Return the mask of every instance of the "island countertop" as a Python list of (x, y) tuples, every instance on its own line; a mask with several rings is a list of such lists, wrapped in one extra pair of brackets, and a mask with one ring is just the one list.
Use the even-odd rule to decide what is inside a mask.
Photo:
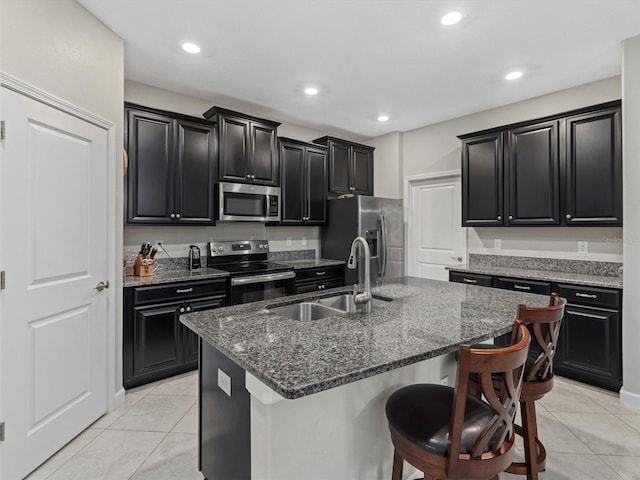
[(548, 305), (548, 296), (409, 277), (402, 277), (373, 288), (374, 297), (388, 299), (392, 301), (377, 300), (371, 314), (345, 313), (313, 321), (297, 321), (269, 312), (266, 308), (336, 295), (350, 290), (344, 287), (187, 314), (180, 316), (180, 321), (207, 342), (283, 397), (295, 399), (408, 365), (456, 350), (461, 343), (476, 343), (509, 332), (515, 318), (518, 304), (523, 303), (534, 306)]

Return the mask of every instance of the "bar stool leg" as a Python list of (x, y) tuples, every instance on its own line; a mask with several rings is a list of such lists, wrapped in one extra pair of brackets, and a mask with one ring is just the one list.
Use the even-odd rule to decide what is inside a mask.
[(392, 475), (392, 480), (401, 480), (402, 476), (403, 468), (403, 459), (397, 452), (394, 448), (393, 468)]
[(528, 467), (527, 480), (538, 480), (538, 458), (536, 445), (537, 433), (537, 422), (534, 401), (521, 404), (522, 412), (523, 431), (525, 455), (525, 461)]

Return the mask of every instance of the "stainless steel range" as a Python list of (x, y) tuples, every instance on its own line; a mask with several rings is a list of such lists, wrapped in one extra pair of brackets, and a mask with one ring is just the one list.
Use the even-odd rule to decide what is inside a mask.
[(294, 281), (295, 275), (293, 267), (268, 261), (269, 245), (268, 240), (247, 240), (241, 241), (208, 242), (207, 266), (230, 272), (230, 296), (232, 305), (245, 303), (290, 295), (294, 293)]

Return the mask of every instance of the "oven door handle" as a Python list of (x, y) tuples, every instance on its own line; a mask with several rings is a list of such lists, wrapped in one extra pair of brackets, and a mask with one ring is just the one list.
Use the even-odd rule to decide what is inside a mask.
[(295, 272), (291, 271), (276, 273), (234, 278), (231, 279), (231, 286), (237, 286), (260, 283), (263, 283), (280, 280), (295, 278)]

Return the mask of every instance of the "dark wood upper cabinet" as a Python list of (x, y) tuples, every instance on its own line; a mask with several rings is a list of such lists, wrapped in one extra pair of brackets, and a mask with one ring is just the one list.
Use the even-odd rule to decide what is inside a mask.
[(463, 226), (485, 226), (622, 225), (622, 149), (620, 100), (534, 120), (460, 136), (462, 143)]
[(507, 221), (506, 225), (559, 225), (559, 178), (560, 174), (559, 161), (559, 145), (558, 141), (559, 121), (552, 121), (509, 130), (507, 134), (506, 165), (508, 169), (508, 195), (509, 201)]
[(125, 148), (128, 154), (129, 166), (125, 181), (125, 224), (192, 224), (215, 225), (214, 190), (217, 168), (215, 154), (215, 124), (204, 120), (131, 104), (125, 104)]
[(280, 223), (284, 225), (318, 225), (326, 223), (327, 179), (327, 149), (320, 146), (282, 137), (279, 139), (280, 149), (282, 210)]
[(204, 114), (205, 118), (215, 120), (219, 127), (218, 150), (219, 180), (226, 182), (249, 183), (263, 185), (278, 186), (280, 181), (277, 142), (277, 128), (279, 123), (253, 117), (218, 107), (213, 107)]
[(503, 163), (502, 132), (496, 132), (462, 140), (462, 167), (463, 191), (462, 208), (463, 226), (476, 226), (503, 225), (504, 221), (503, 208)]
[(373, 156), (374, 148), (367, 146), (332, 137), (325, 136), (314, 140), (313, 142), (328, 147), (329, 177), (328, 187), (330, 193), (336, 196), (347, 193), (366, 195), (373, 195)]
[(570, 225), (588, 224), (593, 225), (622, 225), (622, 162), (621, 109), (618, 107), (569, 117), (566, 121), (566, 145), (565, 222)]

